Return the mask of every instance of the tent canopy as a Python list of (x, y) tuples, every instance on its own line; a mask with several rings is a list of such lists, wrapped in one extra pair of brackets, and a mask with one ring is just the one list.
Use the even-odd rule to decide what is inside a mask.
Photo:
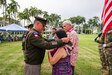
[(28, 29), (22, 27), (16, 24), (10, 24), (10, 25), (2, 27), (0, 27), (0, 31), (7, 32), (24, 32), (28, 30)]

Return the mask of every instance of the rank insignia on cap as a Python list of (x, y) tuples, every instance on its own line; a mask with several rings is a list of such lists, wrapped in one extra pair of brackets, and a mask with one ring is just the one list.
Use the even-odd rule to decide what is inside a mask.
[(33, 36), (36, 38), (40, 37), (36, 34)]

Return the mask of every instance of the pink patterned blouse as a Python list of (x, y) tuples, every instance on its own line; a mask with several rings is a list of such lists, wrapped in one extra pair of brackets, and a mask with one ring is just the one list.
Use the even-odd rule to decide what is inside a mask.
[(77, 55), (78, 57), (78, 36), (75, 30), (73, 29), (75, 28), (71, 28), (67, 33), (68, 38), (70, 38), (70, 42), (71, 41), (73, 45), (72, 46), (72, 50), (70, 60), (71, 65), (74, 66), (76, 65)]

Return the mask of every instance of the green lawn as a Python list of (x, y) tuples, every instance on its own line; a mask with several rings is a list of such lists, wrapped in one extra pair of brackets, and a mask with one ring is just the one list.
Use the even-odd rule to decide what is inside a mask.
[[(77, 62), (75, 71), (75, 75), (102, 75), (100, 69), (101, 68), (99, 56), (97, 45), (96, 43), (92, 41), (96, 36), (97, 35), (86, 35), (82, 34), (84, 35), (79, 35), (79, 53)], [(23, 69), (24, 62), (23, 59), (24, 61), (23, 54), (21, 48), (21, 42), (3, 42), (5, 43), (1, 43), (0, 46), (0, 75), (23, 75), (23, 71), (24, 67)], [(51, 75), (51, 67), (49, 63), (48, 64), (47, 53), (44, 60), (44, 61), (42, 65), (42, 74), (40, 75)]]

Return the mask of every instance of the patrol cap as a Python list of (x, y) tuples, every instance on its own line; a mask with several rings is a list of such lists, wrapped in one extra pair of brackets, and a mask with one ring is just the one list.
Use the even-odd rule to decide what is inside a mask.
[(41, 22), (44, 26), (49, 22), (45, 19), (40, 17), (35, 17), (35, 19), (34, 23), (37, 21)]

